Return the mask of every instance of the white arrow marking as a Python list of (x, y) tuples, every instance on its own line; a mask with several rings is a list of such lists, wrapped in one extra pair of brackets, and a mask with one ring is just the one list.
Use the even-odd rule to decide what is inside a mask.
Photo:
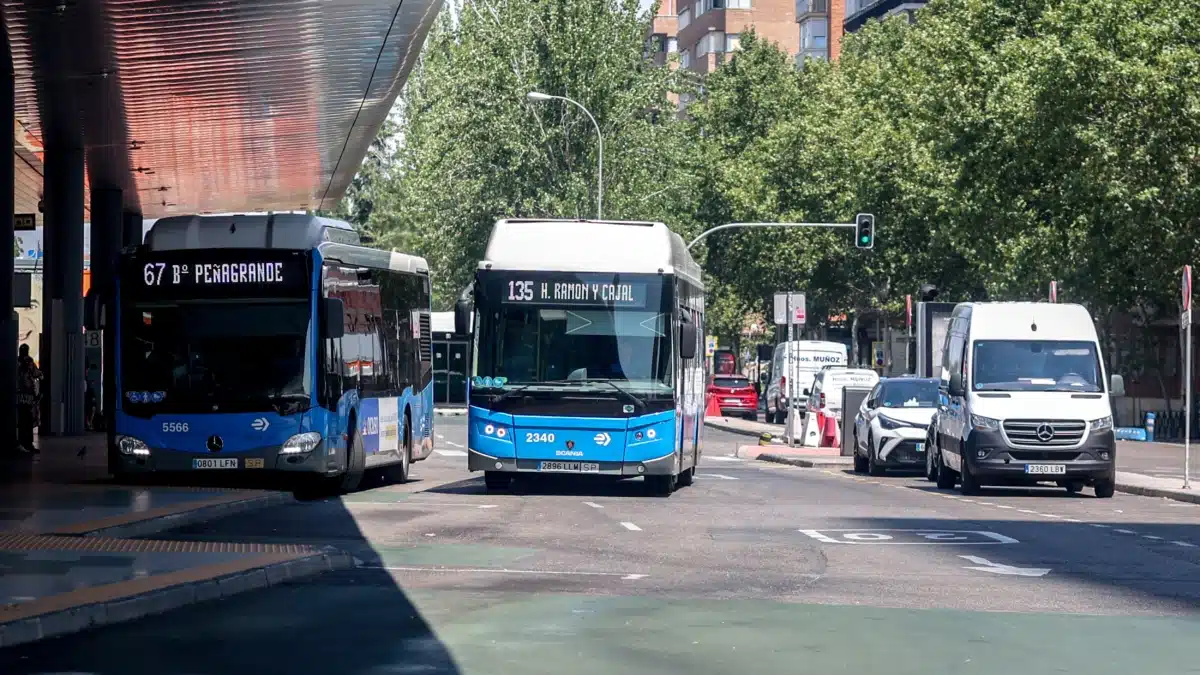
[(571, 334), (584, 329), (593, 324), (594, 322), (586, 318), (568, 310), (566, 313), (583, 322), (583, 324), (569, 329), (565, 331), (565, 334)]
[(606, 447), (611, 441), (611, 435), (602, 432), (595, 435), (594, 440), (596, 443), (602, 447)]
[(257, 418), (251, 422), (252, 428), (257, 431), (265, 431), (269, 426), (269, 422), (264, 418)]
[(1044, 576), (1052, 570), (1048, 568), (1026, 568), (991, 562), (987, 559), (976, 556), (959, 555), (959, 557), (977, 564), (978, 566), (964, 567), (968, 569), (1006, 575), (1032, 577), (1039, 577)]
[(621, 522), (620, 524), (628, 530), (633, 531), (640, 531), (643, 529), (631, 522)]
[(738, 480), (738, 478), (722, 474), (698, 474), (699, 477), (704, 477), (721, 479), (726, 480)]

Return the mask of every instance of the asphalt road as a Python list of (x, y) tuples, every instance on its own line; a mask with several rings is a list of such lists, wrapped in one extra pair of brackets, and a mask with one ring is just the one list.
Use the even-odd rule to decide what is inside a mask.
[(341, 499), (290, 505), (180, 530), (171, 537), (239, 541), (323, 543), (351, 550), (361, 562), (358, 568), (125, 624), (0, 652), (1, 673), (464, 673), (474, 674), (751, 673), (980, 673), (1182, 674), (1200, 671), (1200, 506), (1125, 495), (1103, 500), (1058, 490), (989, 490), (975, 499), (937, 490), (917, 476), (867, 477), (735, 460), (729, 455), (744, 438), (707, 430), (705, 456), (696, 484), (666, 499), (645, 496), (638, 481), (526, 483), (510, 494), (486, 494), (480, 477), (465, 472), (463, 419), (438, 419), (438, 454), (414, 468), (414, 482), (380, 487)]

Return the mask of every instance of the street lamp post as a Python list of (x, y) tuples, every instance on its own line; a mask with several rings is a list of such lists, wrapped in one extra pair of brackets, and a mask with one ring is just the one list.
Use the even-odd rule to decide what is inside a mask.
[(603, 138), (599, 125), (589, 111), (580, 103), (567, 97), (551, 95), (535, 91), (531, 91), (526, 94), (527, 99), (538, 101), (561, 100), (573, 104), (583, 111), (591, 121), (597, 134), (599, 144), (597, 202), (597, 220), (602, 219), (603, 190)]

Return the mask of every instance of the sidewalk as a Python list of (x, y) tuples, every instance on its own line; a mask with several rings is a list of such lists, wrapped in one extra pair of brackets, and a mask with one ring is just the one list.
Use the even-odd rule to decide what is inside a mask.
[(125, 486), (107, 482), (104, 437), (97, 435), (40, 440), (41, 454), (0, 457), (0, 647), (129, 619), (349, 565), (349, 559), (335, 551), (303, 547), (132, 540), (173, 528), (292, 501), (290, 493), (280, 491), (162, 486)]
[[(1117, 492), (1164, 498), (1193, 503), (1200, 503), (1200, 442), (1193, 449), (1190, 465), (1193, 489), (1182, 490), (1184, 449), (1182, 444), (1150, 442), (1117, 441)], [(757, 438), (764, 433), (771, 433), (774, 438), (771, 446), (740, 446), (738, 456), (810, 468), (852, 466), (852, 458), (840, 457), (836, 449), (797, 448), (790, 450), (775, 443), (782, 442), (783, 426), (732, 418), (706, 417), (705, 426), (731, 433)]]

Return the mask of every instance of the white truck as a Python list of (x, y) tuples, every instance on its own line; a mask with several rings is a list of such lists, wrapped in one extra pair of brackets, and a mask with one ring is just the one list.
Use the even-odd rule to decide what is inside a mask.
[(770, 381), (766, 393), (766, 417), (768, 422), (783, 424), (786, 419), (789, 402), (795, 407), (798, 414), (803, 414), (807, 404), (807, 390), (811, 388), (817, 373), (827, 367), (846, 367), (848, 360), (847, 345), (836, 342), (800, 340), (783, 342), (776, 345), (772, 360)]

